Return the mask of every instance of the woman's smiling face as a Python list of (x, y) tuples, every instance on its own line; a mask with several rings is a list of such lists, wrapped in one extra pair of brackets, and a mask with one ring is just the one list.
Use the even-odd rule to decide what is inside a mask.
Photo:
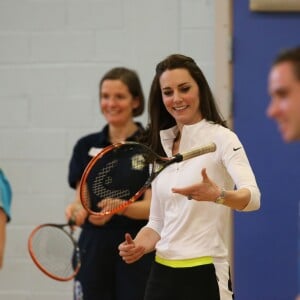
[(200, 93), (199, 88), (196, 82), (187, 70), (183, 68), (168, 70), (162, 73), (159, 80), (161, 89), (163, 102), (165, 106), (167, 111), (172, 115), (176, 122), (179, 126), (188, 125), (194, 124), (202, 120), (202, 115), (200, 111)]
[(133, 97), (129, 90), (127, 85), (120, 80), (107, 80), (109, 79), (103, 81), (100, 91), (100, 104), (101, 110), (107, 121), (110, 124), (118, 126), (122, 126), (132, 119), (133, 115), (133, 110), (139, 106), (139, 101)]

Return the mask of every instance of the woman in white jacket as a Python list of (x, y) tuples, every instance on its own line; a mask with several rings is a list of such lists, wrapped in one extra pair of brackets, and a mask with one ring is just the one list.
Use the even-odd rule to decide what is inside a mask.
[(169, 56), (157, 65), (151, 88), (149, 102), (149, 125), (146, 138), (147, 144), (155, 151), (162, 155), (172, 156), (179, 152), (183, 152), (215, 142), (217, 151), (182, 162), (171, 165), (159, 174), (152, 184), (152, 196), (149, 223), (133, 238), (127, 233), (124, 241), (119, 247), (120, 256), (128, 263), (133, 263), (145, 254), (156, 249), (156, 254), (145, 295), (145, 300), (190, 300), (194, 299), (217, 300), (233, 299), (230, 277), (230, 269), (227, 256), (228, 252), (225, 241), (225, 235), (230, 225), (230, 209), (245, 211), (257, 210), (260, 206), (260, 193), (252, 170), (243, 147), (236, 134), (227, 128), (224, 121), (219, 113), (207, 81), (200, 69), (192, 58), (178, 54)]

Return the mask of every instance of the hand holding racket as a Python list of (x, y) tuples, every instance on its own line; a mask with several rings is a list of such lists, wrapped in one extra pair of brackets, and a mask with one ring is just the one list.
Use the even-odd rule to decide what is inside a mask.
[(87, 218), (88, 218), (89, 222), (96, 226), (102, 226), (109, 222), (112, 216), (113, 215), (96, 215), (88, 214), (87, 210), (83, 207), (80, 201), (79, 202), (75, 201), (76, 202), (71, 203), (66, 207), (65, 212), (66, 219), (69, 220), (71, 217), (75, 219), (76, 226), (82, 226)]
[[(132, 203), (139, 199), (148, 188), (159, 173), (171, 164), (183, 161), (201, 155), (215, 151), (217, 146), (213, 143), (181, 154), (179, 153), (172, 157), (162, 157), (155, 153), (148, 147), (142, 144), (134, 142), (121, 142), (109, 146), (105, 148), (90, 161), (83, 174), (80, 184), (80, 198), (83, 206), (91, 215), (105, 215), (114, 214), (122, 210)], [(135, 189), (129, 189), (129, 181), (134, 183)]]
[(73, 219), (75, 223), (74, 225), (80, 226), (83, 225), (84, 222), (88, 215), (87, 211), (85, 210), (80, 201), (81, 200), (79, 200), (68, 204), (65, 210), (65, 214), (66, 220), (70, 220)]
[(79, 270), (81, 262), (80, 259), (80, 252), (76, 241), (73, 236), (75, 222), (71, 221), (67, 224), (58, 224), (48, 223), (37, 226), (31, 233), (28, 240), (28, 250), (33, 261), (40, 270), (48, 276), (59, 281), (68, 281), (75, 277)]

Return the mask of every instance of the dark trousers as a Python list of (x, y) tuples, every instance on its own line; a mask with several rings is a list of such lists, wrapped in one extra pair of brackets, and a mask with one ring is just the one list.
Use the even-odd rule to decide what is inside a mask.
[(215, 269), (213, 264), (204, 265), (195, 267), (185, 268), (171, 268), (154, 262), (151, 271), (146, 289), (144, 300), (220, 300), (219, 289)]

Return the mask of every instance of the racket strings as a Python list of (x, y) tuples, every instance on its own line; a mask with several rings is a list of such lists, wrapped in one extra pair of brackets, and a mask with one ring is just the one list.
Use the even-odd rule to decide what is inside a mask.
[(116, 159), (111, 162), (108, 163), (102, 168), (97, 173), (94, 179), (94, 181), (92, 185), (92, 191), (95, 195), (101, 199), (106, 198), (125, 198), (129, 196), (131, 192), (127, 189), (112, 190), (106, 187), (110, 187), (113, 183), (113, 178), (110, 172), (118, 167), (118, 160)]
[(61, 229), (56, 227), (50, 226), (46, 226), (40, 228), (34, 235), (31, 242), (32, 250), (34, 256), (38, 264), (48, 273), (56, 277), (63, 278), (68, 278), (74, 274), (74, 269), (76, 269), (79, 263), (78, 258), (75, 254), (75, 258), (73, 261), (75, 247), (73, 242), (71, 238)]
[(133, 193), (129, 186), (128, 181), (131, 172), (143, 172), (147, 164), (145, 157), (145, 153), (141, 153), (140, 149), (131, 146), (129, 147), (125, 147), (117, 148), (105, 154), (105, 156), (94, 164), (93, 170), (86, 179), (87, 184), (83, 188), (83, 200), (90, 209), (103, 213), (111, 211), (124, 205), (125, 203), (136, 191)]
[(86, 185), (85, 189), (84, 196), (84, 201), (95, 211), (100, 211), (104, 213), (113, 209), (118, 206), (122, 206), (122, 199), (128, 199), (130, 196), (130, 191), (127, 186), (122, 185), (120, 186), (114, 179), (119, 172), (120, 174), (120, 163), (118, 159), (114, 159), (104, 164), (99, 163), (95, 169), (96, 170), (88, 179), (91, 184), (90, 191)]
[(105, 190), (106, 190), (103, 183), (104, 183), (107, 185), (111, 184), (112, 183), (112, 179), (111, 176), (107, 176), (111, 169), (113, 169), (117, 163), (117, 160), (114, 160), (114, 161), (107, 163), (106, 166), (101, 169), (96, 175), (94, 181), (92, 185), (92, 189), (95, 194), (99, 196), (100, 195), (105, 195)]
[(149, 167), (149, 153), (145, 149), (145, 148), (135, 144), (136, 145), (125, 145), (121, 147), (117, 147), (103, 154), (100, 159), (96, 160), (85, 177), (81, 185), (81, 200), (84, 206), (90, 211), (98, 213), (109, 213), (125, 206), (127, 201), (141, 188), (146, 181), (150, 170)]

